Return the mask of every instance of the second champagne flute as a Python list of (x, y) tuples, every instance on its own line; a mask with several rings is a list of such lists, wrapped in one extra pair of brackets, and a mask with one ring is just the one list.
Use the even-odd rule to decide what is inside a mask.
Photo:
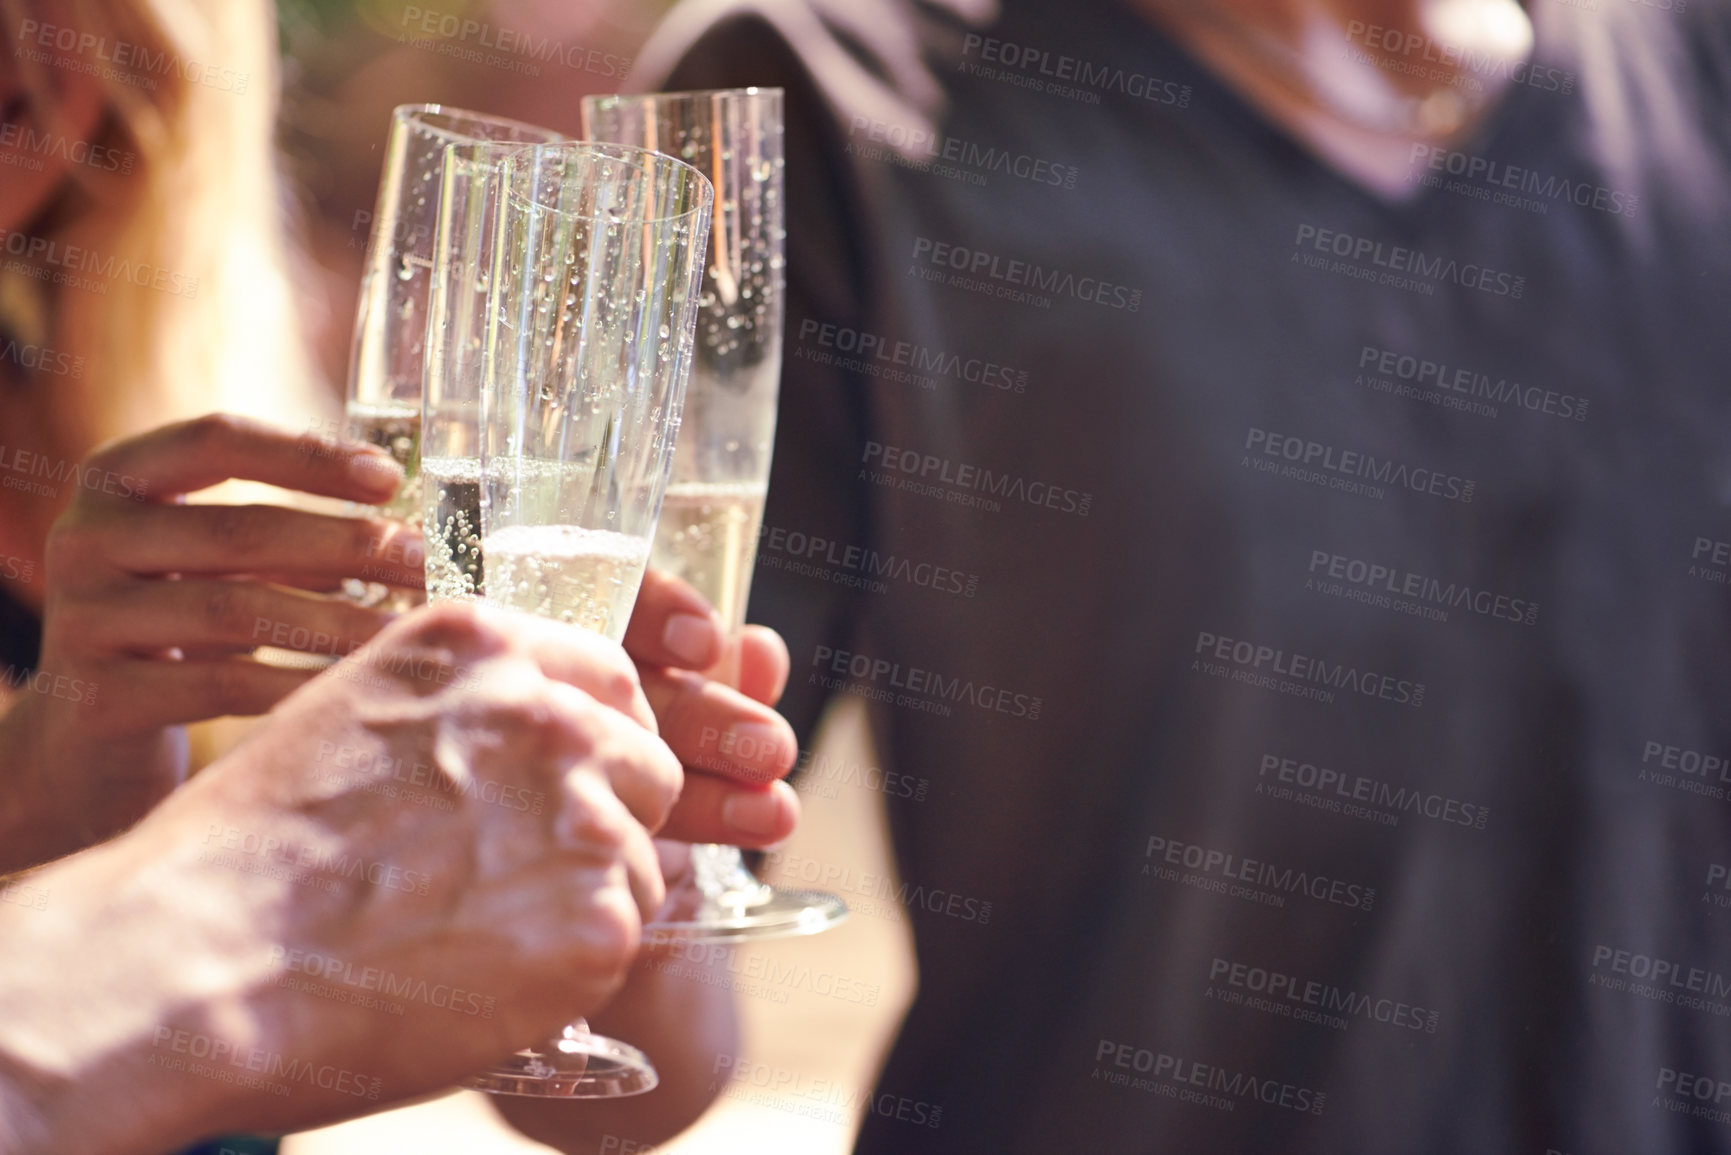
[[(428, 588), (431, 598), (477, 596), (622, 639), (643, 573), (672, 459), (689, 372), (698, 287), (713, 195), (709, 182), (688, 165), (634, 148), (566, 144), (532, 147), (452, 145), (446, 156), (425, 398), (427, 427), (439, 455), (427, 457)], [(541, 1046), (517, 1053), (465, 1085), (490, 1092), (553, 1097), (600, 1097), (640, 1093), (657, 1085), (653, 1068), (639, 1050), (593, 1034), (580, 1020)]]
[[(584, 137), (656, 149), (687, 160), (711, 178), (716, 194), (692, 382), (665, 511), (654, 544), (652, 563), (690, 583), (715, 606), (736, 638), (743, 625), (771, 464), (784, 324), (783, 91), (776, 87), (584, 98)], [(700, 942), (815, 934), (839, 923), (847, 914), (846, 905), (832, 893), (775, 889), (756, 880), (736, 846), (697, 845), (691, 854), (695, 886), (675, 893), (669, 911), (649, 930), (659, 936)], [(737, 645), (725, 665), (709, 675), (737, 685)]]

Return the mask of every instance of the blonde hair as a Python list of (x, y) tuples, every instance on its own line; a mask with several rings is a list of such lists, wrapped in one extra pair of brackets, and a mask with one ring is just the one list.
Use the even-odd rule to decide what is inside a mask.
[[(73, 463), (105, 441), (211, 411), (239, 412), (299, 428), (336, 414), (337, 400), (313, 375), (295, 305), (274, 146), (279, 81), (272, 0), (0, 0), (23, 80), (54, 132), (60, 70), (76, 69), (98, 80), (108, 121), (97, 133), (125, 160), (111, 173), (99, 166), (72, 165), (71, 181), (32, 232), (33, 239), (79, 246), (83, 257), (67, 269), (88, 285), (55, 285), (40, 276), (54, 268), (17, 269), (0, 260), (0, 330), (82, 360), (82, 374), (36, 378), (4, 401), (21, 428), (6, 430), (9, 444), (27, 429), (47, 443), (27, 447)], [(239, 739), (248, 723), (218, 718), (188, 727), (190, 766), (197, 770)], [(44, 533), (53, 507), (0, 490), (0, 516), (16, 514)], [(70, 51), (45, 50), (21, 37), (25, 20), (74, 30)], [(204, 499), (244, 499), (253, 487), (229, 483)]]
[[(38, 392), (42, 428), (63, 458), (77, 460), (101, 442), (216, 409), (240, 412), (298, 426), (334, 407), (334, 397), (316, 386), (295, 309), (274, 148), (278, 87), (274, 14), (270, 0), (1, 0), (25, 82), (47, 108), (54, 106), (56, 69), (82, 71), (100, 83), (118, 148), (131, 164), (129, 174), (72, 165), (76, 206), (44, 227), (51, 239), (82, 246), (83, 262), (69, 270), (92, 284), (7, 286), (5, 322), (17, 329), (46, 324), (64, 353), (85, 359), (81, 377), (58, 379)], [(26, 20), (73, 31), (77, 43), (60, 33), (65, 52), (19, 36)]]

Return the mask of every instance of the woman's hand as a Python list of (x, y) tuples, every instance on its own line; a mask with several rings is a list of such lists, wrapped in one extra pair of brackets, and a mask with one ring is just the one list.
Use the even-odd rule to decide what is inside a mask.
[(421, 540), (400, 524), (380, 519), (332, 517), (282, 507), (185, 504), (184, 495), (236, 478), (361, 503), (381, 503), (402, 483), (402, 473), (386, 454), (362, 444), (332, 442), (215, 414), (106, 446), (81, 466), (78, 495), (50, 533), (46, 554), (47, 597), (37, 691), (20, 693), (0, 726), (0, 872), (40, 862), (100, 840), (132, 824), (177, 785), (185, 774), (184, 736), (178, 724), (220, 716), (261, 714), (318, 672), (268, 666), (247, 656), (259, 645), (342, 656), (374, 636), (388, 616), (326, 593), (347, 577), (418, 587), (423, 582)]

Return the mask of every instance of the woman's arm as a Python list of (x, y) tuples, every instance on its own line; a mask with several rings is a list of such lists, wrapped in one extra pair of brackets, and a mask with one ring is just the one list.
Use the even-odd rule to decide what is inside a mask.
[(98, 451), (80, 469), (88, 479), (47, 540), (43, 644), (36, 674), (0, 718), (0, 873), (42, 863), (110, 836), (134, 823), (183, 779), (187, 761), (182, 723), (227, 715), (262, 714), (317, 672), (268, 666), (247, 656), (260, 645), (341, 656), (362, 645), (389, 619), (377, 612), (313, 590), (334, 590), (345, 576), (416, 586), (422, 582), (420, 542), (399, 524), (376, 519), (328, 517), (275, 506), (184, 505), (182, 496), (235, 477), (362, 503), (382, 501), (401, 482), (401, 473), (385, 454), (364, 445), (325, 441), (215, 414), (159, 429)]

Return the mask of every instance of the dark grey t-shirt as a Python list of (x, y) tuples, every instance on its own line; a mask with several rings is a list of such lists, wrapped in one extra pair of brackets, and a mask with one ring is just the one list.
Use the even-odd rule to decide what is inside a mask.
[[(752, 613), (787, 634), (796, 670), (787, 708), (803, 730), (832, 693), (864, 696), (892, 770), (930, 788), (885, 792), (920, 964), (920, 992), (882, 1077), (862, 1152), (1589, 1153), (1731, 1151), (1731, 81), (1731, 15), (1724, 4), (1534, 3), (1537, 52), (1478, 139), (1453, 151), (1414, 153), (1427, 185), (1410, 203), (1381, 202), (1320, 165), (1144, 22), (1109, 0), (1005, 4), (992, 20), (888, 0), (809, 3), (689, 7), (653, 50), (683, 57), (671, 85), (780, 84), (789, 88), (790, 306), (783, 408)], [(1406, 69), (1450, 49), (1363, 31), (1348, 50)], [(847, 895), (866, 885), (846, 862), (805, 865)]]

